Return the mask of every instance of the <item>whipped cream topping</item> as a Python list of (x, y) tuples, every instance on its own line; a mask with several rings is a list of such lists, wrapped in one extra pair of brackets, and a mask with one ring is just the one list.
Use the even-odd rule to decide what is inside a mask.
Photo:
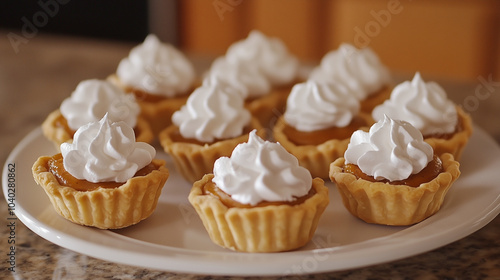
[(196, 139), (202, 142), (212, 142), (217, 139), (227, 139), (236, 137), (242, 135), (244, 128), (251, 122), (251, 115), (249, 111), (244, 108), (244, 100), (241, 94), (232, 87), (228, 86), (223, 83), (217, 82), (208, 85), (206, 84), (199, 87), (189, 96), (187, 103), (172, 115), (172, 122), (179, 127), (180, 132), (183, 137), (192, 139)]
[(87, 124), (78, 129), (74, 136), (73, 143), (62, 143), (60, 147), (63, 158), (63, 164), (65, 169), (77, 179), (84, 180), (95, 183), (100, 182), (125, 182), (134, 176), (136, 172), (144, 167), (151, 162), (156, 153), (155, 148), (145, 142), (136, 142), (134, 131), (130, 126), (123, 122), (112, 122), (106, 114), (100, 121)]
[(185, 93), (193, 84), (195, 77), (195, 73), (194, 68), (190, 61), (178, 50), (173, 46), (169, 44), (163, 43), (154, 35), (151, 34), (146, 37), (144, 42), (131, 50), (128, 57), (122, 59), (118, 66), (116, 73), (120, 80), (126, 85), (152, 94), (163, 95), (167, 97), (173, 97)]
[(419, 130), (406, 121), (394, 120), (385, 115), (384, 118), (373, 125), (368, 132), (358, 130), (352, 134), (348, 147), (344, 155), (346, 164), (355, 164), (366, 174), (372, 176), (377, 180), (388, 179), (386, 180), (394, 181), (407, 179), (412, 174), (419, 173), (433, 158), (433, 148), (423, 140), (423, 137)]
[(226, 53), (226, 59), (232, 62), (238, 62), (246, 64), (253, 64), (267, 77), (272, 86), (276, 86), (285, 85), (292, 82), (297, 78), (299, 67), (299, 62), (297, 58), (289, 53), (284, 43), (277, 38), (271, 38), (256, 30), (252, 30), (246, 39), (233, 43), (228, 49)]
[(213, 182), (222, 190), (231, 196), (234, 200), (243, 204), (255, 205), (260, 202), (265, 201), (293, 201), (298, 197), (306, 195), (312, 186), (312, 178), (310, 172), (303, 167), (299, 166), (298, 160), (291, 154), (286, 151), (280, 144), (266, 141), (256, 135), (256, 129), (249, 134), (249, 139), (247, 143), (241, 143), (234, 149), (230, 157), (222, 157), (217, 160), (214, 165), (214, 175)]
[(320, 65), (315, 68), (310, 74), (309, 79), (322, 82), (335, 83), (341, 83), (350, 88), (359, 100), (364, 100), (370, 95), (380, 90), (390, 83), (390, 75), (389, 71), (381, 62), (376, 54), (369, 48), (358, 49), (350, 44), (344, 43), (336, 50), (331, 51), (322, 58)]
[(445, 90), (434, 82), (424, 82), (419, 72), (417, 72), (412, 81), (406, 81), (396, 86), (392, 92), (391, 97), (382, 104), (374, 108), (372, 112), (373, 118), (377, 121), (381, 119), (386, 115), (392, 118), (398, 119), (402, 119), (409, 122), (418, 129), (419, 129), (424, 136), (452, 133), (455, 131), (458, 120), (458, 117), (455, 105), (452, 101), (448, 99)]
[(90, 122), (98, 121), (107, 113), (110, 120), (114, 122), (119, 121), (125, 121), (130, 127), (135, 127), (140, 110), (139, 104), (138, 106), (133, 95), (127, 94), (110, 82), (103, 80), (92, 79), (80, 82), (72, 94), (61, 103), (60, 109), (61, 113), (67, 121), (69, 127), (75, 131), (82, 126)]
[(245, 99), (250, 98), (254, 98), (268, 94), (271, 88), (271, 85), (266, 76), (257, 68), (255, 64), (233, 61), (229, 61), (223, 57), (218, 57), (213, 63), (203, 82), (204, 83), (211, 83), (214, 77), (223, 80), (232, 86), (240, 89), (243, 93)]
[(359, 100), (356, 99), (349, 89), (341, 85), (322, 83), (309, 80), (308, 82), (296, 84), (293, 88), (287, 100), (286, 110), (284, 116), (285, 122), (300, 131), (314, 131), (334, 127), (344, 127), (350, 124), (352, 119), (359, 113), (360, 107)]

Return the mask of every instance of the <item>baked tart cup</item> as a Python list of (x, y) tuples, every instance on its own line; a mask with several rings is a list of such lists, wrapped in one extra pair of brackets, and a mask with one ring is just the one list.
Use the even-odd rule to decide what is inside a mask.
[(134, 94), (141, 109), (141, 115), (150, 125), (155, 136), (162, 130), (172, 124), (171, 119), (174, 112), (179, 110), (187, 101), (190, 94), (196, 87), (194, 84), (191, 89), (180, 95), (173, 97), (167, 97), (148, 93), (126, 85), (122, 83), (116, 74), (108, 76), (108, 80), (125, 91), (125, 92)]
[(431, 136), (429, 137), (424, 136), (424, 140), (434, 149), (434, 153), (438, 155), (445, 153), (451, 153), (456, 160), (460, 160), (464, 149), (468, 142), (471, 135), (473, 131), (473, 127), (472, 120), (469, 114), (466, 113), (460, 106), (456, 106), (458, 118), (457, 130), (453, 133), (448, 135), (444, 135), (436, 137)]
[(279, 87), (273, 88), (269, 94), (261, 96), (257, 98), (251, 99), (245, 101), (245, 107), (249, 110), (252, 115), (257, 118), (262, 125), (266, 128), (272, 128), (276, 122), (279, 117), (284, 113), (286, 106), (287, 99), (290, 93), (292, 86), (283, 86)]
[(202, 221), (204, 226), (213, 242), (222, 247), (241, 252), (277, 252), (293, 250), (302, 247), (310, 241), (314, 234), (321, 216), (329, 202), (328, 189), (321, 178), (314, 178), (309, 196), (299, 204), (283, 202), (269, 203), (264, 206), (257, 206), (235, 207), (229, 207), (217, 196), (206, 192), (205, 188), (212, 183), (213, 174), (207, 174), (200, 180), (194, 183), (188, 198), (190, 202), (195, 209)]
[[(296, 130), (287, 124), (283, 116), (280, 117), (273, 129), (273, 136), (275, 141), (280, 143), (284, 148), (298, 159), (300, 165), (308, 169), (313, 177), (319, 177), (325, 179), (329, 179), (329, 172), (330, 164), (337, 158), (342, 157), (348, 146), (352, 132), (361, 129), (367, 132), (373, 121), (369, 114), (360, 113), (356, 120), (357, 125), (352, 122), (347, 128), (336, 128), (313, 132), (301, 132)], [(339, 132), (335, 138), (331, 136)]]
[[(59, 160), (59, 167), (62, 163), (62, 156), (58, 154), (54, 156), (45, 156), (39, 157), (32, 167), (33, 178), (44, 190), (57, 213), (69, 220), (77, 224), (104, 229), (116, 229), (131, 226), (149, 217), (155, 209), (162, 189), (169, 176), (169, 174), (164, 161), (155, 159), (146, 167), (140, 170), (135, 176), (123, 183), (110, 182), (100, 183), (93, 183), (83, 180), (78, 180), (66, 172), (63, 177), (56, 176), (51, 170), (54, 163)], [(77, 181), (77, 188), (61, 184), (59, 177)], [(138, 175), (142, 172), (146, 173), (142, 175)]]
[[(60, 145), (65, 142), (71, 142), (73, 139), (74, 132), (68, 125), (67, 121), (61, 113), (59, 109), (57, 109), (50, 113), (42, 124), (42, 131), (45, 137), (51, 141), (55, 146), (57, 151), (61, 150), (60, 149)], [(135, 125), (134, 130), (136, 137), (136, 141), (141, 142), (152, 143), (154, 139), (153, 133), (147, 121), (142, 117), (138, 115), (136, 126)]]
[(371, 115), (371, 113), (375, 107), (381, 104), (386, 100), (390, 98), (393, 87), (388, 85), (384, 87), (378, 91), (371, 94), (365, 99), (364, 100), (360, 100), (360, 111)]
[(344, 205), (347, 210), (353, 215), (368, 223), (387, 225), (404, 226), (415, 224), (429, 217), (434, 214), (441, 208), (446, 194), (456, 179), (460, 176), (459, 163), (455, 161), (452, 154), (446, 153), (439, 156), (442, 166), (441, 172), (435, 178), (416, 187), (409, 186), (404, 184), (394, 184), (383, 182), (373, 182), (365, 179), (359, 178), (351, 173), (345, 172), (344, 167), (345, 160), (343, 157), (336, 160), (330, 165), (330, 179), (336, 184)]
[(257, 129), (257, 134), (263, 138), (265, 135), (265, 131), (260, 123), (257, 119), (252, 117), (250, 124), (243, 132), (242, 135), (234, 138), (217, 140), (212, 143), (203, 143), (199, 142), (195, 139), (186, 139), (181, 135), (178, 127), (174, 123), (159, 133), (159, 141), (165, 152), (169, 154), (173, 160), (177, 172), (182, 175), (185, 179), (191, 183), (201, 179), (204, 175), (212, 172), (216, 160), (222, 156), (230, 157), (234, 148), (239, 144), (248, 141), (248, 133), (254, 129)]

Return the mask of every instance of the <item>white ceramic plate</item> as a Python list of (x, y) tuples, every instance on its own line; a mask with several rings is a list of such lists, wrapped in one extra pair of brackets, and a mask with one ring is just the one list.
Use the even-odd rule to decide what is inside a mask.
[(31, 167), (38, 156), (56, 154), (54, 146), (43, 137), (40, 129), (36, 129), (22, 140), (9, 156), (3, 171), (3, 191), (7, 198), (7, 164), (15, 163), (16, 170), (16, 216), (30, 229), (42, 237), (58, 245), (86, 255), (113, 262), (167, 271), (216, 275), (273, 275), (278, 276), (294, 274), (316, 273), (348, 269), (396, 260), (431, 250), (465, 237), (489, 223), (500, 211), (500, 188), (498, 184), (500, 165), (500, 149), (495, 141), (481, 129), (476, 128), (463, 155), (461, 168), (462, 174), (448, 193), (441, 210), (433, 216), (411, 227), (393, 227), (367, 224), (351, 216), (344, 208), (334, 185), (329, 182), (331, 202), (321, 219), (315, 236), (309, 244), (297, 251), (267, 254), (239, 253), (220, 248), (211, 242), (194, 210), (186, 200), (190, 187), (175, 171), (167, 155), (159, 150), (158, 157), (167, 160), (171, 175), (164, 188), (154, 215), (134, 226), (120, 230), (100, 230), (74, 224), (61, 217), (55, 212), (41, 187), (37, 186), (32, 177)]

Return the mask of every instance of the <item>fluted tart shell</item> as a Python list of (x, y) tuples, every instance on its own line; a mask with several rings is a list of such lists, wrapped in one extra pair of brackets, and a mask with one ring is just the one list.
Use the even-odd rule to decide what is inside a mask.
[(448, 191), (456, 179), (460, 176), (459, 163), (455, 161), (452, 154), (446, 153), (439, 156), (442, 163), (443, 170), (435, 178), (428, 182), (420, 184), (418, 187), (412, 187), (405, 185), (396, 185), (380, 182), (373, 182), (358, 178), (354, 175), (343, 171), (345, 159), (342, 157), (333, 162), (330, 167), (330, 179), (335, 183), (340, 194), (345, 208), (353, 215), (368, 223), (403, 226), (415, 224), (429, 217), (437, 212), (441, 207)]
[[(280, 143), (287, 151), (295, 156), (298, 160), (300, 165), (308, 169), (313, 177), (319, 177), (325, 179), (329, 179), (329, 168), (331, 163), (338, 158), (343, 156), (350, 141), (350, 136), (345, 138), (338, 139), (332, 134), (332, 138), (322, 143), (315, 145), (301, 145), (293, 142), (285, 131), (287, 125), (283, 116), (281, 115), (273, 129), (273, 136), (275, 141)], [(372, 123), (372, 120), (370, 116), (361, 112), (358, 117), (365, 121), (366, 126), (357, 128), (367, 131)]]
[(201, 179), (204, 175), (212, 172), (215, 162), (219, 157), (224, 156), (229, 157), (236, 146), (241, 143), (248, 141), (248, 134), (252, 129), (257, 129), (257, 134), (261, 137), (265, 137), (265, 131), (258, 120), (252, 117), (251, 122), (246, 132), (239, 136), (233, 138), (216, 140), (212, 143), (197, 143), (188, 139), (181, 141), (176, 140), (176, 135), (180, 135), (179, 129), (174, 123), (159, 133), (159, 141), (165, 152), (172, 157), (176, 170), (180, 174), (191, 183)]
[(222, 247), (237, 251), (248, 252), (276, 252), (293, 250), (303, 246), (311, 240), (316, 230), (320, 217), (329, 203), (328, 189), (321, 178), (313, 179), (312, 187), (316, 193), (300, 204), (295, 205), (283, 204), (244, 208), (227, 206), (216, 196), (202, 193), (204, 186), (213, 179), (213, 174), (207, 174), (200, 180), (194, 183), (188, 198), (201, 219), (205, 228), (213, 242)]
[(157, 168), (146, 175), (133, 177), (118, 187), (114, 188), (98, 188), (94, 190), (86, 191), (80, 191), (68, 186), (61, 185), (54, 174), (50, 172), (48, 164), (52, 157), (48, 156), (41, 156), (34, 164), (32, 168), (33, 177), (38, 184), (43, 188), (55, 210), (63, 217), (77, 224), (104, 229), (113, 229), (122, 228), (133, 225), (149, 217), (155, 210), (162, 189), (169, 176), (168, 170), (165, 166), (165, 162), (157, 159), (153, 159), (152, 164)]

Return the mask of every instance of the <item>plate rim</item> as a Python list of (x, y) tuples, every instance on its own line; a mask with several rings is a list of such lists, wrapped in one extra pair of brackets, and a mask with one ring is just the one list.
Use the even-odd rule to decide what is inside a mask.
[[(312, 249), (308, 251), (296, 251), (277, 253), (242, 253), (230, 251), (218, 252), (202, 252), (201, 257), (198, 251), (150, 243), (160, 249), (154, 250), (154, 254), (143, 252), (132, 252), (128, 249), (111, 246), (104, 246), (71, 235), (38, 221), (32, 214), (16, 204), (15, 214), (27, 227), (41, 237), (55, 244), (70, 250), (102, 260), (139, 267), (179, 273), (242, 276), (284, 276), (289, 275), (283, 268), (288, 266), (291, 275), (313, 274), (364, 267), (383, 263), (413, 256), (447, 245), (473, 233), (491, 222), (500, 212), (500, 195), (486, 208), (476, 214), (477, 222), (460, 224), (437, 235), (438, 239), (429, 237), (413, 240), (413, 242), (432, 241), (419, 245), (418, 249), (408, 250), (409, 246), (394, 241), (403, 237), (411, 231), (425, 226), (427, 220), (392, 234), (351, 244), (334, 247)], [(331, 253), (343, 252), (344, 255), (351, 255), (357, 252), (351, 248), (362, 247), (368, 244), (372, 245), (371, 250), (382, 251), (387, 242), (406, 252), (404, 253), (381, 254), (376, 261), (366, 256), (356, 256), (359, 261), (355, 263), (339, 260), (332, 264), (328, 259)], [(16, 145), (7, 158), (2, 173), (2, 189), (6, 199), (6, 182), (7, 165), (13, 162), (25, 148), (25, 146), (39, 137), (43, 136), (41, 128), (37, 127), (23, 137), (21, 141)], [(239, 258), (264, 261), (271, 258), (280, 262), (272, 264), (281, 269), (262, 269), (258, 271), (249, 271), (244, 269), (246, 264), (230, 260), (241, 260)], [(129, 256), (133, 259), (140, 258), (151, 260), (150, 264), (146, 266), (121, 259), (99, 254), (102, 250)], [(500, 148), (497, 142), (481, 128), (474, 126), (474, 136), (489, 142), (500, 152)], [(192, 255), (199, 257), (190, 267), (195, 269), (185, 269), (179, 268), (187, 261), (193, 262)], [(220, 259), (229, 260), (228, 264), (232, 264), (224, 269), (216, 268)], [(150, 249), (146, 241), (136, 240), (130, 237), (125, 237), (135, 241), (145, 248)], [(309, 269), (304, 265), (306, 261), (310, 262), (316, 261), (314, 269)], [(294, 270), (293, 266), (301, 263), (302, 259), (302, 271)], [(71, 244), (76, 242), (85, 245), (77, 248)], [(167, 255), (157, 256), (165, 251), (171, 252), (172, 256)], [(293, 264), (281, 262), (284, 260), (293, 260)], [(120, 235), (111, 231), (98, 231)], [(443, 236), (448, 237), (447, 241), (442, 241)], [(280, 254), (281, 258), (275, 258), (276, 254)], [(208, 255), (216, 259), (206, 259)], [(466, 224), (471, 226), (465, 230)], [(456, 228), (462, 229), (459, 233)], [(166, 267), (164, 262), (169, 262)]]

